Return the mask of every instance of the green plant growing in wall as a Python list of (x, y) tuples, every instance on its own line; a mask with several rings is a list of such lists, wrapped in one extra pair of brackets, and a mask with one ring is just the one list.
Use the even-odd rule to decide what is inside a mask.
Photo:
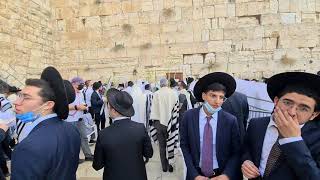
[(122, 27), (122, 29), (126, 35), (127, 35), (131, 34), (133, 30), (133, 26), (129, 24), (123, 24)]
[(296, 60), (287, 56), (288, 55), (283, 55), (281, 58), (280, 62), (284, 65), (290, 65), (290, 66), (295, 64)]
[(167, 8), (162, 10), (164, 11), (162, 13), (165, 18), (169, 18), (173, 16), (175, 13), (173, 9)]
[(148, 43), (142, 44), (140, 47), (141, 51), (142, 50), (150, 49), (152, 46), (152, 45), (149, 41)]
[(125, 48), (123, 44), (116, 44), (115, 42), (115, 46), (111, 49), (111, 51), (116, 52), (117, 52)]
[(100, 4), (104, 1), (102, 0), (96, 0), (95, 2), (96, 4)]

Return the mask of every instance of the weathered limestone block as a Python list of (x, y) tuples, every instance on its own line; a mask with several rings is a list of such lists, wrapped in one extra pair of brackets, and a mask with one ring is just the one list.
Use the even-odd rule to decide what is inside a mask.
[(280, 14), (281, 22), (281, 23), (286, 25), (289, 24), (294, 24), (296, 21), (296, 13), (282, 13)]
[(203, 9), (200, 7), (194, 7), (193, 10), (193, 18), (194, 20), (201, 19), (203, 16)]
[(215, 16), (215, 6), (204, 6), (202, 10), (203, 14), (203, 18), (214, 18)]
[(204, 62), (204, 56), (201, 54), (193, 54), (189, 55), (184, 55), (183, 58), (183, 64), (203, 64)]
[(228, 52), (232, 49), (231, 48), (232, 41), (228, 40), (223, 40), (225, 41), (209, 41), (208, 44), (208, 50), (212, 52)]
[(192, 7), (193, 3), (193, 1), (191, 0), (175, 0), (175, 6), (178, 7)]
[(279, 12), (284, 13), (290, 12), (290, 0), (278, 0), (279, 4)]
[(254, 52), (252, 51), (237, 51), (239, 52), (230, 53), (229, 56), (229, 61), (230, 63), (243, 62), (253, 61), (254, 59)]
[(215, 7), (214, 11), (215, 17), (227, 17), (228, 13), (228, 11), (227, 4), (220, 4), (213, 6)]
[(242, 45), (244, 50), (257, 50), (262, 49), (263, 45), (263, 41), (262, 38), (258, 38), (260, 39), (247, 40), (243, 40), (242, 43)]
[(244, 16), (248, 15), (248, 4), (246, 3), (236, 3), (236, 16)]
[(264, 25), (280, 24), (281, 20), (280, 19), (280, 15), (278, 14), (263, 14), (265, 15), (261, 15), (261, 24)]
[(224, 38), (224, 34), (223, 29), (212, 29), (214, 30), (210, 30), (210, 40), (223, 40)]

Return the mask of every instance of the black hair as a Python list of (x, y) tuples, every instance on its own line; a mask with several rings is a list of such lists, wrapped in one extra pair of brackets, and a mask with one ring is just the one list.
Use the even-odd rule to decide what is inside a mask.
[(96, 82), (92, 84), (94, 85), (92, 87), (94, 91), (99, 89), (102, 85), (100, 82)]
[(55, 103), (56, 99), (55, 94), (53, 90), (50, 86), (50, 85), (47, 81), (40, 79), (27, 79), (25, 83), (27, 87), (28, 86), (32, 86), (40, 88), (40, 90), (38, 94), (42, 99), (43, 102), (52, 101), (54, 101)]
[(226, 93), (226, 88), (223, 84), (219, 83), (213, 83), (211, 84), (205, 88), (204, 93), (207, 93), (209, 91), (224, 91), (222, 92)]
[(278, 93), (277, 97), (280, 98), (288, 93), (296, 93), (307, 96), (315, 100), (316, 102), (315, 108), (315, 112), (316, 112), (320, 111), (320, 99), (319, 92), (317, 92), (314, 90), (305, 86), (306, 85), (300, 84), (293, 84), (295, 85), (290, 85), (286, 86), (283, 90)]
[(187, 86), (184, 81), (179, 81), (180, 85), (185, 89), (187, 89)]
[(176, 86), (177, 84), (177, 83), (174, 78), (170, 78), (169, 81), (170, 87), (172, 88)]
[(320, 75), (320, 71), (319, 72), (318, 70), (317, 75)]
[(194, 81), (194, 78), (190, 77), (189, 76), (186, 80), (187, 84), (189, 84)]
[(150, 90), (151, 87), (150, 84), (146, 84), (145, 86), (145, 90)]
[(128, 84), (128, 86), (132, 87), (134, 84), (132, 81), (129, 81)]
[(2, 80), (0, 80), (0, 93), (2, 94), (10, 92), (9, 91), (10, 86), (4, 81)]
[(117, 86), (119, 87), (124, 87), (124, 83), (123, 85), (122, 83)]

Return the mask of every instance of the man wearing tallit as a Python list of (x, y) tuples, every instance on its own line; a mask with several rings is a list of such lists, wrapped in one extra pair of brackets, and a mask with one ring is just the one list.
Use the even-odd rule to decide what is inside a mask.
[(175, 145), (178, 140), (178, 121), (177, 119), (179, 115), (178, 113), (179, 107), (178, 97), (176, 93), (172, 89), (168, 87), (168, 80), (163, 77), (160, 81), (160, 87), (161, 87), (158, 91), (154, 93), (152, 103), (151, 110), (150, 119), (153, 120), (153, 125), (156, 129), (157, 133), (156, 137), (159, 142), (159, 149), (162, 168), (163, 172), (173, 172), (173, 168), (171, 164), (171, 160), (173, 160), (174, 150)]
[(137, 84), (135, 85), (133, 85), (131, 91), (131, 96), (133, 100), (133, 107), (135, 111), (135, 113), (131, 118), (131, 120), (136, 122), (144, 124), (146, 127), (146, 97), (143, 93), (139, 85)]

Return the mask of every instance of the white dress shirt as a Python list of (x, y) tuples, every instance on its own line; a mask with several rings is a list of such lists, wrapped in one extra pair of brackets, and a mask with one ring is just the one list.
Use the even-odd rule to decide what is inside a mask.
[[(85, 113), (81, 110), (71, 110), (70, 109), (69, 114), (68, 118), (64, 121), (69, 122), (75, 122), (79, 120), (83, 115)], [(74, 102), (73, 102), (69, 105), (71, 105), (75, 106), (74, 105), (78, 106), (82, 104), (85, 104), (84, 97), (82, 92), (78, 92), (77, 94), (76, 92), (76, 96)]]
[[(264, 139), (263, 146), (262, 150), (260, 163), (259, 170), (261, 176), (263, 177), (265, 170), (268, 158), (270, 154), (272, 147), (276, 142), (278, 138), (279, 134), (277, 127), (273, 119), (273, 116), (271, 116), (270, 119), (270, 121), (268, 125)], [(301, 141), (302, 139), (301, 135), (300, 137), (295, 137), (285, 138), (279, 139), (279, 144), (281, 145), (298, 141)], [(299, 127), (301, 128), (304, 126), (302, 125)]]
[[(214, 113), (212, 116), (212, 119), (210, 120), (210, 124), (212, 128), (213, 138), (213, 169), (215, 169), (219, 168), (219, 167), (216, 155), (216, 137), (217, 127), (218, 117), (218, 113)], [(207, 115), (202, 107), (200, 110), (199, 115), (199, 126), (200, 144), (200, 161), (199, 166), (201, 167), (202, 160), (202, 156), (203, 138), (205, 125), (207, 122)]]
[(88, 88), (84, 90), (85, 98), (85, 102), (87, 105), (87, 107), (91, 107), (91, 97), (93, 92), (94, 92), (92, 88), (92, 86), (89, 86)]

